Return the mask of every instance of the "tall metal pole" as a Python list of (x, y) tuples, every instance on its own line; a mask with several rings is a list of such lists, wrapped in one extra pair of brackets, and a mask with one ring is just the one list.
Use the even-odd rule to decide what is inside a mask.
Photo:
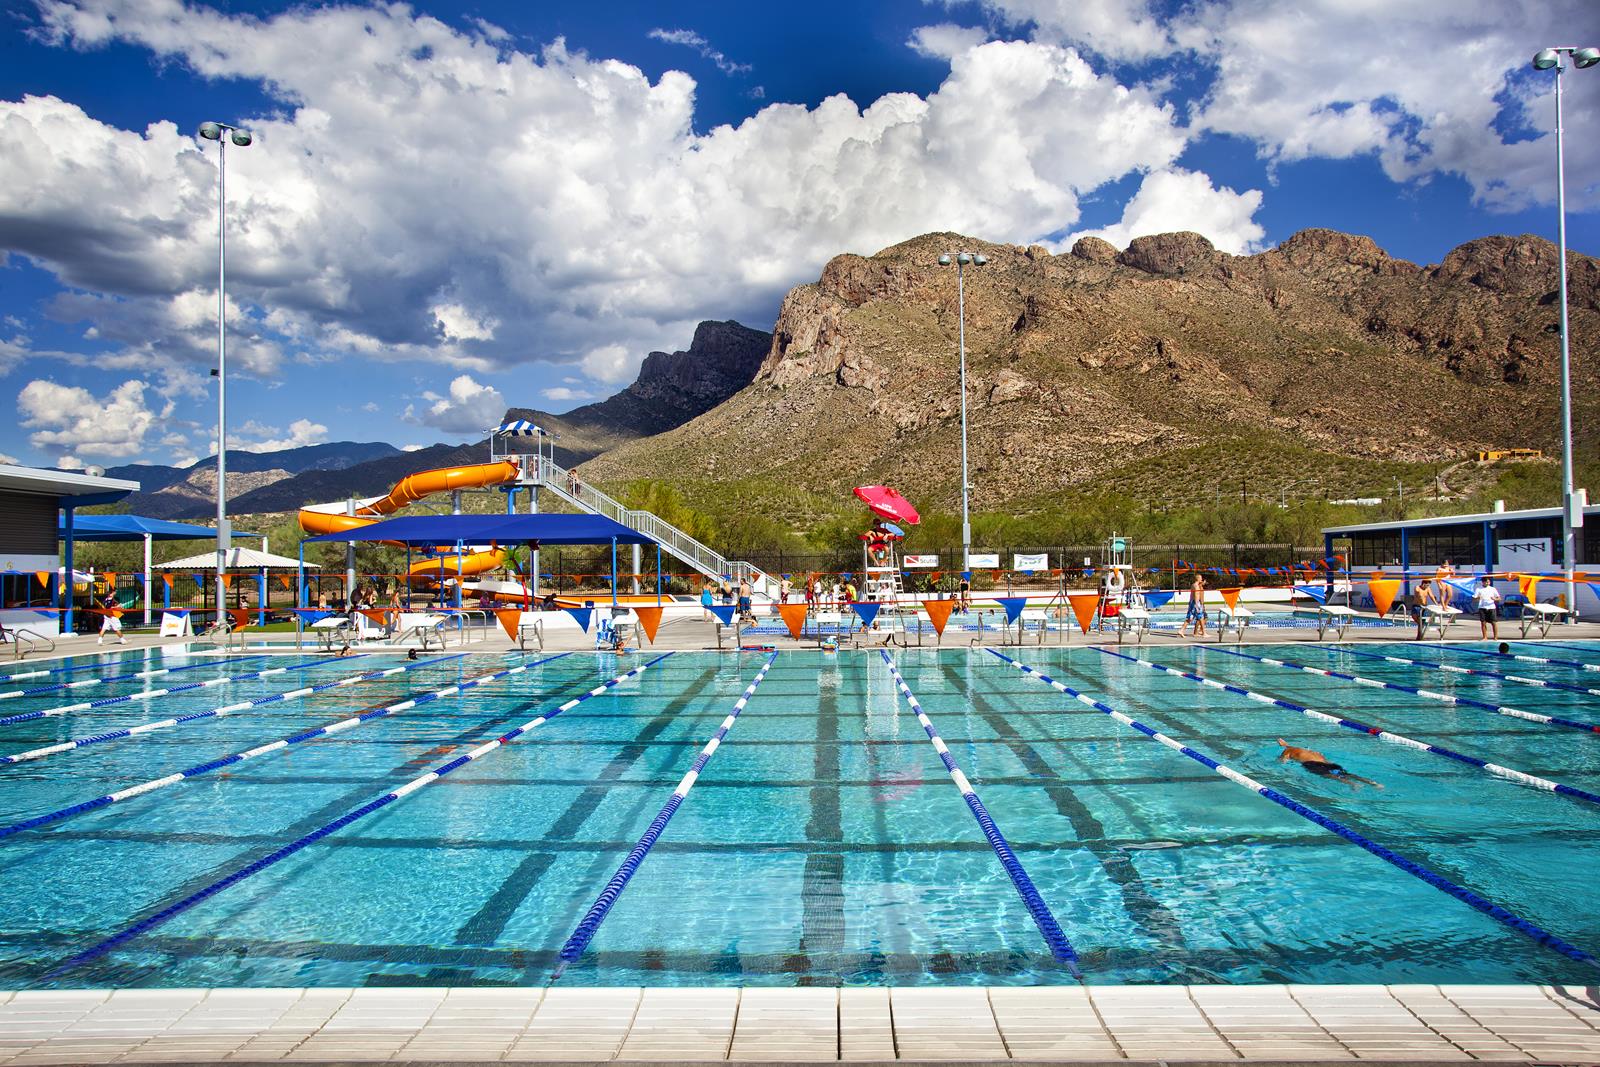
[(968, 444), (967, 425), (967, 394), (965, 364), (964, 307), (964, 265), (967, 257), (963, 254), (957, 258), (958, 282), (958, 319), (960, 383), (961, 449), (961, 475), (963, 571), (970, 571), (971, 535), (969, 508)]
[(1574, 468), (1573, 459), (1567, 279), (1564, 179), (1564, 155), (1562, 105), (1562, 76), (1565, 64), (1557, 62), (1555, 83), (1558, 220), (1558, 234), (1560, 310), (1560, 365), (1563, 489), (1562, 495), (1563, 565), (1566, 608), (1576, 619), (1575, 581), (1576, 539), (1574, 531)]
[(218, 232), (219, 240), (218, 301), (218, 400), (216, 473), (217, 477), (216, 594), (218, 621), (224, 619), (225, 593), (224, 575), (231, 539), (226, 510), (226, 405), (225, 318), (226, 308), (225, 285), (225, 216), (226, 204), (225, 181), (226, 137), (219, 136)]

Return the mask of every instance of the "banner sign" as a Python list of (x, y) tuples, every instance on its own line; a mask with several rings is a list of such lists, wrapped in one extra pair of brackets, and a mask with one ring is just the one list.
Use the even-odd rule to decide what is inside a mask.
[(1000, 567), (1000, 557), (998, 553), (989, 553), (985, 554), (975, 553), (970, 556), (970, 568), (975, 569), (994, 569)]
[(931, 569), (939, 566), (939, 555), (910, 555), (902, 556), (902, 565), (906, 568), (918, 568)]
[(1027, 554), (1013, 553), (1013, 571), (1043, 570), (1048, 569), (1048, 553)]

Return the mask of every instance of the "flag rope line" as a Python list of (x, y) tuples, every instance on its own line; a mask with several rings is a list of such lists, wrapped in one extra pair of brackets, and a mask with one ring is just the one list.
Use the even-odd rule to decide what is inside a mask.
[(1519, 719), (1588, 732), (1600, 733), (1600, 725), (1557, 717), (1455, 695), (1355, 675), (1329, 669), (1318, 668), (1299, 663), (1214, 647), (1214, 651), (1287, 669), (1352, 682), (1359, 685), (1402, 692), (1453, 705), (1472, 707)]
[(989, 652), (1023, 673), (1032, 676), (1083, 704), (1103, 713), (1155, 741), (1209, 768), (1225, 778), (1332, 832), (1407, 873), (1459, 900), (1499, 923), (1573, 960), (1600, 969), (1600, 960), (1526, 919), (1425, 867), (1396, 853), (1329, 817), (1220, 763), (1211, 757), (1057, 681), (1029, 666), (989, 648)]
[(0, 839), (94, 810), (137, 796), (149, 793), (239, 762), (275, 752), (296, 744), (358, 727), (370, 721), (479, 686), (522, 673), (528, 669), (572, 654), (564, 653), (549, 658), (481, 676), (369, 711), (323, 726), (314, 728), (133, 786), (1, 827)]
[(778, 653), (772, 652), (718, 728), (641, 837), (622, 862), (561, 949), (557, 978), (567, 964), (580, 958), (614, 905), (697, 781), (700, 773), (711, 759), (776, 660)]
[(72, 739), (62, 742), (0, 757), (0, 765), (19, 763), (43, 758), (66, 751), (128, 737), (140, 736), (161, 730), (213, 718), (221, 718), (238, 711), (252, 709), (275, 703), (292, 701), (308, 695), (385, 677), (462, 658), (469, 653), (459, 653), (448, 656), (416, 661), (385, 669), (344, 677), (333, 681), (219, 707), (204, 711)]
[[(57, 965), (44, 979), (48, 981), (67, 971), (101, 956), (165, 923), (180, 914), (354, 822), (435, 782), (463, 766), (505, 745), (577, 705), (618, 685), (626, 679), (637, 676), (674, 653), (667, 652), (563, 703), (554, 710), (538, 717), (378, 797), (223, 878), (199, 890)], [(522, 664), (498, 675), (514, 674), (571, 654), (563, 653), (531, 664)]]
[(65, 689), (73, 689), (130, 680), (144, 679), (214, 666), (220, 663), (225, 665), (266, 658), (263, 653), (244, 657), (223, 659), (177, 667), (162, 668), (108, 677), (84, 679), (0, 693), (0, 700), (40, 695)]
[(164, 696), (238, 682), (250, 681), (322, 665), (331, 661), (325, 660), (311, 660), (287, 666), (270, 668), (241, 675), (226, 675), (200, 682), (143, 691), (136, 693), (44, 709), (0, 718), (0, 725), (9, 725), (64, 715), (72, 712), (97, 709), (135, 701), (145, 701)]
[(887, 651), (879, 650), (899, 690), (903, 694), (1003, 868), (1007, 873), (1055, 959), (1067, 965), (1074, 977), (1080, 977), (1077, 954), (1040, 893), (948, 749), (945, 743)]
[(1349, 719), (1191, 672), (1094, 646), (1094, 651), (1130, 662), (1156, 671), (1174, 675), (1207, 687), (1219, 689), (1259, 702), (1295, 712), (1391, 743), (1430, 753), (1481, 769), (1497, 776), (1539, 789), (1573, 797), (1594, 804), (1600, 804), (1600, 795), (1454, 751), (1445, 747), (1397, 734), (1358, 720)]

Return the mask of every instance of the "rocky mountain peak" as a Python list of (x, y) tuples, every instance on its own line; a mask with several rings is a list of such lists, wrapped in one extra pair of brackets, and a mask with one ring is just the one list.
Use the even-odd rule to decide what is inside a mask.
[(1551, 289), (1558, 272), (1558, 250), (1552, 242), (1533, 235), (1511, 236), (1495, 235), (1469, 241), (1452, 250), (1431, 274), (1438, 280), (1463, 282), (1497, 293), (1542, 293)]
[(1207, 238), (1195, 232), (1185, 231), (1137, 237), (1133, 239), (1126, 250), (1116, 257), (1117, 263), (1153, 274), (1181, 274), (1207, 270), (1218, 262), (1221, 255)]

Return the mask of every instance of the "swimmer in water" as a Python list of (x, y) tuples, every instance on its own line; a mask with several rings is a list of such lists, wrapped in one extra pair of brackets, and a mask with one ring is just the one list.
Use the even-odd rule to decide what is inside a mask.
[(1279, 761), (1296, 761), (1312, 773), (1346, 783), (1354, 790), (1360, 789), (1359, 782), (1381, 789), (1382, 785), (1372, 780), (1350, 773), (1339, 765), (1328, 760), (1325, 755), (1317, 751), (1291, 745), (1280, 737), (1278, 742), (1282, 749)]

